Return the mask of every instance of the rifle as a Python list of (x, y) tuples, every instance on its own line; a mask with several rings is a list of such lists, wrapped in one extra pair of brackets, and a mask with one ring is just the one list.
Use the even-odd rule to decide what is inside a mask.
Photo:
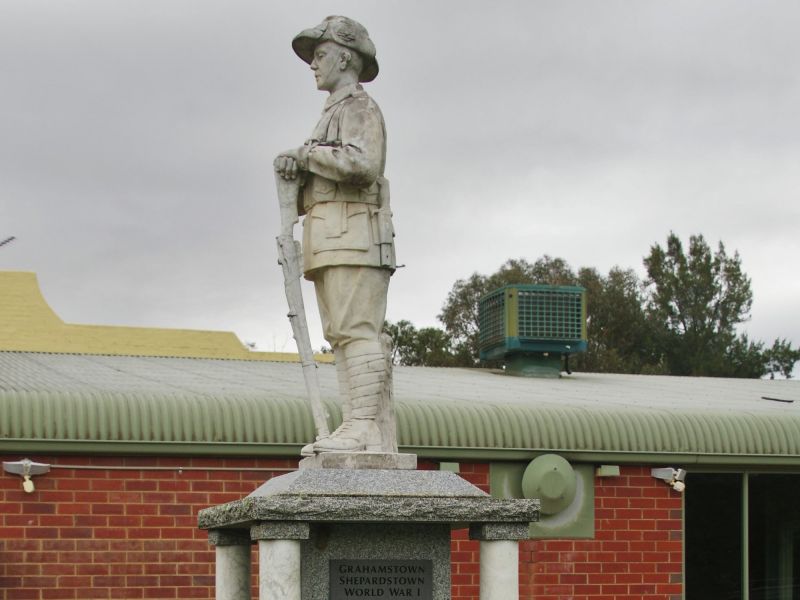
[(281, 225), (280, 233), (277, 237), (278, 261), (283, 270), (285, 291), (289, 308), (288, 315), (300, 357), (305, 384), (317, 433), (317, 439), (328, 437), (330, 433), (327, 422), (327, 416), (321, 402), (316, 362), (312, 351), (300, 282), (302, 271), (300, 263), (301, 250), (300, 243), (294, 240), (293, 227), (299, 220), (298, 212), (299, 180), (285, 180), (281, 175), (276, 173), (276, 184), (280, 209)]

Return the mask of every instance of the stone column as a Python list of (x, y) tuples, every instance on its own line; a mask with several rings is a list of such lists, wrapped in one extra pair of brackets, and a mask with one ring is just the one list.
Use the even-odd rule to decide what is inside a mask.
[(478, 524), (470, 527), (470, 538), (480, 540), (480, 600), (519, 600), (519, 540), (528, 538), (528, 523), (500, 523), (498, 524)]
[(216, 575), (215, 587), (216, 591), (215, 596), (216, 600), (251, 600), (251, 548), (252, 542), (246, 530), (209, 530), (209, 542), (216, 547), (215, 565)]
[(301, 540), (309, 538), (310, 532), (309, 524), (305, 522), (263, 522), (251, 527), (251, 538), (258, 541), (259, 547), (259, 600), (301, 600)]

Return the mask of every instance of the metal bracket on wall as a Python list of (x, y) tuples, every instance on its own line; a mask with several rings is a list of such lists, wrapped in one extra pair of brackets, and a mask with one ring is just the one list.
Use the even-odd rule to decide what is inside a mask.
[(670, 486), (677, 492), (683, 492), (686, 486), (684, 482), (686, 475), (686, 470), (680, 468), (676, 469), (669, 467), (665, 467), (661, 468), (651, 468), (651, 477), (662, 480)]
[(23, 488), (25, 492), (31, 493), (36, 490), (31, 479), (34, 475), (38, 475), (46, 473), (50, 471), (50, 464), (36, 463), (26, 458), (19, 461), (9, 462), (3, 462), (3, 470), (9, 473), (19, 475), (23, 478)]

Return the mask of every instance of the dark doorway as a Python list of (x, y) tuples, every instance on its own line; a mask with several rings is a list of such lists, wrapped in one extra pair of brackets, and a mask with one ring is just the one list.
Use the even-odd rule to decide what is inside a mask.
[(749, 516), (750, 520), (749, 537), (750, 600), (800, 600), (800, 478), (796, 475), (770, 474), (750, 474), (749, 479)]
[(687, 476), (684, 502), (685, 518), (685, 600), (741, 600), (742, 594), (742, 474), (715, 474), (691, 473)]

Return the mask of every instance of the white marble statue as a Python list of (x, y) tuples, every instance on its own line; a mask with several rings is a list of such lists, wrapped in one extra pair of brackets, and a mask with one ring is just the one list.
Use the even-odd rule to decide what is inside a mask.
[(299, 147), (282, 152), (275, 160), (276, 176), (286, 182), (299, 182), (298, 213), (303, 216), (303, 271), (306, 278), (314, 282), (325, 338), (333, 348), (342, 403), (343, 423), (338, 429), (303, 448), (304, 456), (322, 452), (396, 452), (396, 435), (391, 400), (391, 366), (381, 334), (385, 316), (388, 284), (395, 267), (395, 261), (388, 181), (383, 177), (386, 158), (386, 131), (379, 105), (363, 90), (361, 83), (372, 81), (379, 73), (375, 47), (363, 25), (343, 16), (330, 16), (315, 28), (303, 31), (291, 42), (295, 53), (311, 67), (318, 89), (329, 93), (321, 117), (308, 141)]

